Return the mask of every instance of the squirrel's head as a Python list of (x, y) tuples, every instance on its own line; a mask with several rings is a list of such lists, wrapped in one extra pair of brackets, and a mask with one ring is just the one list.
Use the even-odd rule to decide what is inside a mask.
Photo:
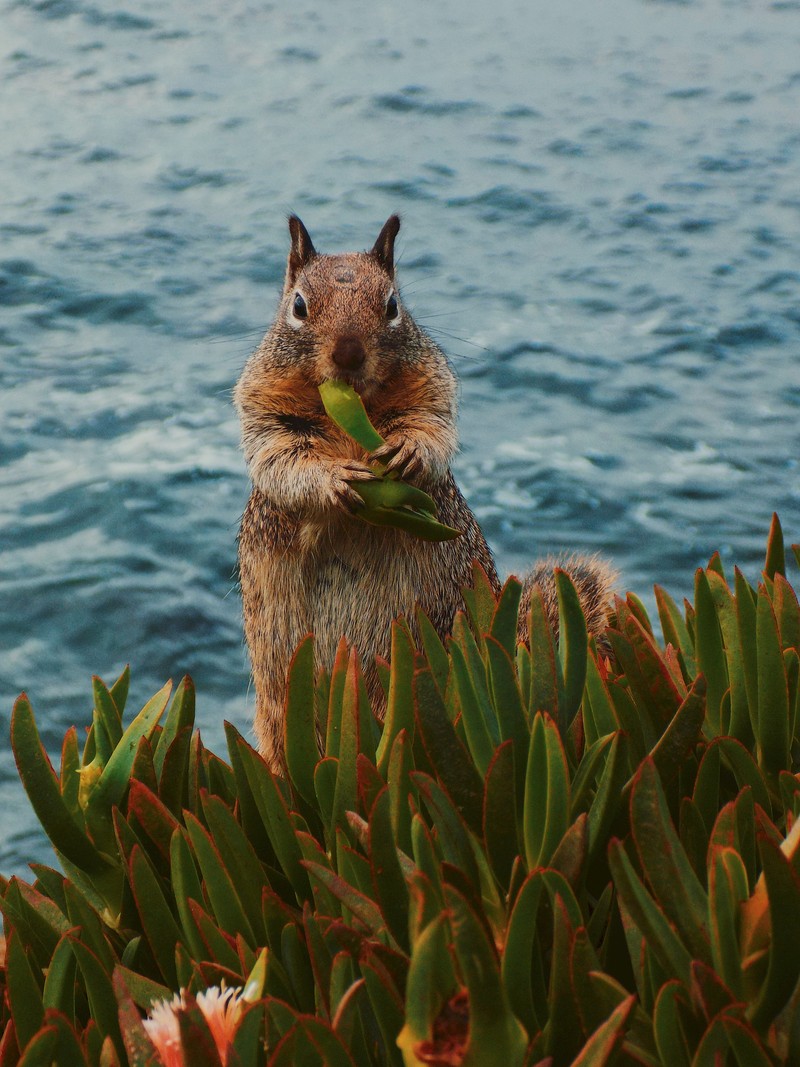
[(373, 247), (367, 252), (323, 256), (317, 252), (303, 222), (293, 214), (289, 219), (291, 241), (284, 290), (276, 322), (291, 348), (299, 355), (314, 357), (302, 362), (317, 384), (328, 379), (339, 378), (347, 381), (367, 398), (388, 380), (409, 348), (409, 335), (415, 328), (413, 322), (402, 307), (395, 283), (394, 242), (400, 227), (399, 217), (393, 214), (384, 225)]

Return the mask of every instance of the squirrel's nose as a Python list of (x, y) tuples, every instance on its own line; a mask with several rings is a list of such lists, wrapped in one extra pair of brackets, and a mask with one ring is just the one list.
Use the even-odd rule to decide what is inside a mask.
[(332, 360), (341, 370), (352, 371), (359, 370), (365, 362), (366, 354), (363, 344), (357, 336), (342, 336), (337, 339), (332, 352)]

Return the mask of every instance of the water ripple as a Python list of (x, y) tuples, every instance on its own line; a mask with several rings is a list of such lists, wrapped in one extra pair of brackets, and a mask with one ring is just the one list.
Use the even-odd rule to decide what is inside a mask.
[(378, 109), (402, 114), (407, 113), (417, 113), (424, 116), (443, 117), (459, 116), (466, 113), (485, 110), (478, 101), (453, 99), (449, 100), (434, 99), (427, 86), (413, 85), (406, 87), (399, 92), (383, 94), (373, 97), (373, 106)]
[[(692, 572), (717, 549), (757, 580), (771, 512), (778, 509), (789, 538), (800, 539), (798, 472), (800, 167), (800, 41), (795, 2), (712, 5), (652, 1), (619, 6), (576, 0), (567, 18), (450, 1), (385, 6), (294, 4), (104, 4), (96, 0), (0, 0), (3, 21), (0, 300), (0, 522), (4, 614), (0, 622), (0, 731), (18, 690), (29, 688), (49, 747), (56, 753), (65, 727), (85, 721), (92, 672), (112, 680), (132, 657), (135, 706), (185, 668), (196, 674), (204, 734), (221, 742), (225, 715), (247, 730), (251, 704), (235, 584), (236, 527), (248, 494), (230, 389), (276, 310), (289, 250), (285, 215), (299, 211), (320, 249), (368, 248), (391, 211), (404, 216), (397, 253), (404, 302), (451, 356), (460, 376), (461, 440), (455, 471), (504, 570), (522, 570), (539, 553), (565, 548), (600, 550), (614, 557), (626, 585), (644, 596), (657, 580), (679, 597), (691, 592)], [(0, 745), (0, 867), (5, 875), (42, 846), (6, 751)]]
[(568, 220), (572, 214), (567, 207), (558, 203), (553, 194), (540, 190), (528, 190), (506, 185), (492, 186), (472, 196), (448, 198), (447, 206), (454, 208), (477, 207), (479, 217), (485, 222), (490, 223), (513, 217), (517, 225), (531, 227), (553, 222), (559, 223)]

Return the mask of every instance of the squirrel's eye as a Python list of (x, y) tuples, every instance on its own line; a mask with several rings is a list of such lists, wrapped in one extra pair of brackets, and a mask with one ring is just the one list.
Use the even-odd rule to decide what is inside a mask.
[(396, 296), (393, 292), (389, 297), (386, 304), (386, 317), (388, 320), (392, 320), (398, 317), (399, 309), (398, 301)]
[(292, 308), (293, 313), (296, 318), (305, 319), (308, 314), (308, 310), (306, 302), (302, 295), (298, 291), (295, 296)]

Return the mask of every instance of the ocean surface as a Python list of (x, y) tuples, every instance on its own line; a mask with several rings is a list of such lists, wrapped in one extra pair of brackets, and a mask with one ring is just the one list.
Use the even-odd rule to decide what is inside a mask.
[(134, 711), (169, 677), (194, 676), (203, 740), (221, 752), (224, 718), (247, 732), (252, 705), (235, 580), (235, 536), (248, 489), (231, 397), (233, 383), (272, 317), (284, 273), (287, 212), (299, 212), (322, 252), (369, 247), (389, 213), (400, 211), (399, 268), (405, 302), (450, 354), (462, 382), (458, 477), (506, 573), (556, 549), (599, 550), (617, 561), (624, 585), (651, 603), (655, 581), (679, 598), (691, 593), (694, 570), (715, 551), (757, 579), (771, 515), (777, 509), (788, 541), (800, 539), (800, 3), (759, 0), (575, 0), (571, 3), (347, 0), (338, 4), (190, 0), (0, 0), (0, 871), (8, 875), (51, 855), (18, 781), (7, 737), (12, 700), (26, 689), (54, 759), (66, 728), (90, 722), (92, 673), (111, 682), (130, 661)]

